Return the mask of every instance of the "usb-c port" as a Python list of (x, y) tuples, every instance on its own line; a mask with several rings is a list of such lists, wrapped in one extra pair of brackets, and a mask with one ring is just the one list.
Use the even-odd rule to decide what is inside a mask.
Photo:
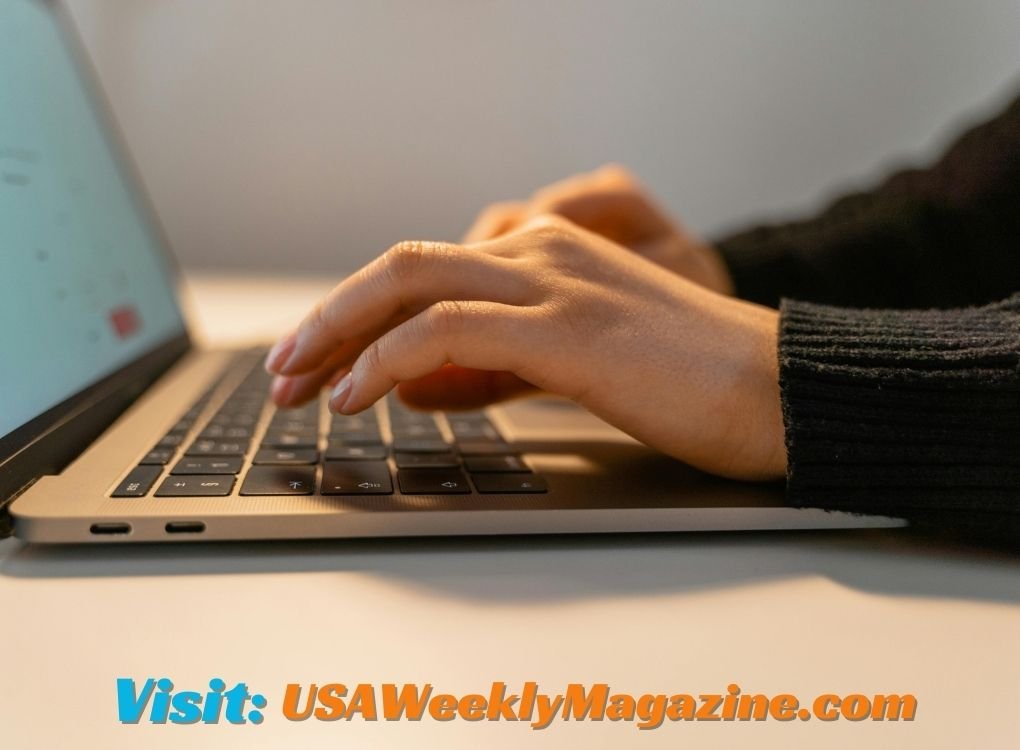
[(95, 535), (112, 535), (127, 534), (131, 532), (131, 525), (127, 523), (115, 522), (108, 522), (106, 523), (95, 523), (90, 526), (90, 532)]
[(204, 523), (199, 521), (180, 521), (176, 522), (168, 522), (165, 526), (166, 532), (170, 534), (189, 533), (203, 533), (206, 527)]

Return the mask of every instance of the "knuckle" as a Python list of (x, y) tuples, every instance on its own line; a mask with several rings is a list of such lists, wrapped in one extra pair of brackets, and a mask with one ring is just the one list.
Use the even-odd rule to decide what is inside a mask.
[(383, 371), (383, 366), (384, 360), (379, 342), (377, 341), (366, 348), (359, 359), (359, 363), (362, 371), (374, 372), (378, 373)]
[(431, 307), (428, 321), (431, 333), (441, 339), (446, 339), (456, 336), (462, 331), (469, 316), (469, 306), (464, 302), (453, 300), (440, 301)]
[(398, 280), (407, 280), (420, 273), (426, 264), (446, 258), (451, 254), (449, 248), (442, 243), (419, 241), (402, 241), (393, 246), (387, 253), (387, 267), (392, 276)]
[(425, 252), (424, 243), (417, 241), (402, 241), (393, 246), (387, 253), (387, 267), (392, 276), (399, 280), (405, 279), (413, 276), (421, 265)]
[(606, 180), (616, 183), (625, 184), (632, 184), (637, 181), (632, 172), (621, 164), (614, 162), (610, 162), (599, 168), (597, 172), (599, 176)]
[(482, 215), (484, 218), (496, 220), (512, 215), (521, 209), (521, 203), (513, 201), (501, 201), (490, 204), (483, 210)]
[(306, 317), (305, 326), (312, 331), (320, 331), (328, 327), (327, 304), (323, 301), (319, 301), (313, 307)]
[(532, 250), (538, 257), (555, 264), (570, 261), (580, 255), (585, 244), (578, 228), (573, 223), (554, 214), (539, 214), (527, 226), (525, 232)]
[(529, 231), (533, 234), (539, 236), (566, 236), (572, 234), (575, 226), (565, 218), (553, 212), (542, 212), (537, 214), (529, 221), (527, 226)]

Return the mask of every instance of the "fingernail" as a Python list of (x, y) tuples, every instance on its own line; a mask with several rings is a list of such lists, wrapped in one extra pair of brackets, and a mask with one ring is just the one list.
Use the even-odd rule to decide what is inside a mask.
[(342, 413), (344, 412), (344, 408), (350, 396), (352, 388), (352, 373), (348, 372), (339, 382), (331, 395), (330, 404), (330, 408)]
[(282, 371), (283, 367), (293, 352), (296, 344), (296, 333), (291, 333), (278, 341), (272, 348), (266, 357), (265, 368), (269, 373), (278, 373)]
[(288, 404), (292, 393), (294, 385), (294, 381), (290, 379), (281, 377), (277, 377), (273, 382), (271, 389), (271, 397), (276, 403), (283, 404)]

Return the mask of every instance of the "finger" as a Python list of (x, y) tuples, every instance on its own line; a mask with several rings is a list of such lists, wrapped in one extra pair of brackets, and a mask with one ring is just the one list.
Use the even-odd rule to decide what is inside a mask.
[(527, 212), (527, 205), (522, 202), (514, 202), (508, 201), (493, 204), (484, 209), (464, 236), (463, 243), (467, 244), (485, 241), (499, 236), (509, 231), (521, 221)]
[(274, 403), (280, 408), (290, 408), (298, 406), (314, 398), (324, 386), (347, 371), (349, 367), (369, 342), (365, 341), (358, 347), (351, 346), (342, 348), (328, 358), (322, 365), (311, 372), (296, 376), (278, 376), (274, 378), (270, 391), (270, 395)]
[(538, 189), (528, 201), (528, 208), (533, 212), (536, 205), (549, 205), (565, 198), (583, 195), (598, 189), (614, 188), (619, 190), (628, 189), (640, 191), (637, 181), (623, 168), (614, 164), (609, 164), (592, 171), (573, 175)]
[(475, 409), (516, 397), (537, 389), (511, 372), (471, 369), (449, 364), (425, 376), (400, 383), (398, 389), (401, 399), (412, 407), (425, 410), (458, 410)]
[(527, 359), (535, 357), (539, 346), (534, 331), (534, 318), (529, 309), (487, 302), (457, 302), (445, 301), (435, 305), (390, 331), (367, 348), (354, 364), (351, 371), (339, 384), (330, 401), (330, 408), (348, 414), (362, 410), (383, 396), (399, 382), (423, 377), (448, 363), (475, 369), (520, 372)]
[[(278, 344), (267, 366), (278, 374), (295, 375), (306, 373), (319, 367), (328, 355), (345, 341), (374, 329), (393, 327), (395, 315), (415, 313), (441, 300), (485, 300), (509, 304), (524, 304), (533, 293), (533, 285), (514, 263), (493, 253), (451, 244), (409, 242), (399, 244), (339, 285), (305, 317), (292, 338)], [(279, 350), (288, 354), (280, 358)]]
[(330, 354), (326, 361), (312, 372), (296, 376), (275, 376), (271, 390), (271, 397), (280, 408), (289, 408), (297, 406), (315, 397), (324, 386), (335, 386), (338, 380), (348, 371), (350, 366), (368, 345), (388, 329), (379, 329), (347, 341)]
[(622, 244), (633, 245), (677, 230), (668, 214), (655, 204), (641, 184), (627, 169), (617, 164), (609, 163), (591, 172), (573, 176), (537, 191), (529, 202), (529, 214), (551, 213), (560, 215), (572, 222)]
[(647, 196), (630, 188), (613, 185), (596, 185), (582, 191), (551, 194), (533, 202), (530, 210), (534, 213), (550, 213), (559, 215), (578, 225), (620, 244), (631, 245), (649, 241), (657, 237), (676, 232), (674, 225), (651, 201)]

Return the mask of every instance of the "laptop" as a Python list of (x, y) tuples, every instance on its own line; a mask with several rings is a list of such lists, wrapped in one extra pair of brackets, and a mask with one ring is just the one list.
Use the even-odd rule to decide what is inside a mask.
[(175, 293), (178, 279), (161, 230), (108, 115), (66, 13), (58, 4), (33, 0), (6, 0), (0, 7), (0, 310), (4, 340), (0, 371), (0, 493), (6, 533), (37, 543), (108, 543), (443, 535), (849, 528), (903, 526), (901, 519), (786, 507), (781, 487), (736, 483), (707, 476), (644, 446), (568, 401), (542, 396), (478, 411), (442, 414), (412, 411), (390, 397), (359, 416), (329, 415), (324, 398), (295, 410), (276, 410), (267, 398), (269, 378), (262, 369), (263, 351), (202, 351), (192, 345)]

